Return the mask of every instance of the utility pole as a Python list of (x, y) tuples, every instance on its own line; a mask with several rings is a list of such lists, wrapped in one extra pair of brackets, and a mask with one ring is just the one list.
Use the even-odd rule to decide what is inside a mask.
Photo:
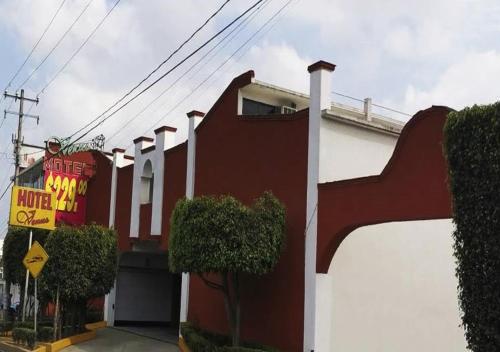
[(5, 90), (4, 94), (5, 98), (11, 98), (15, 99), (15, 101), (19, 100), (19, 112), (17, 113), (10, 111), (4, 110), (5, 118), (7, 114), (16, 115), (18, 116), (18, 129), (16, 138), (13, 140), (14, 144), (15, 167), (14, 184), (18, 186), (18, 178), (20, 171), (21, 148), (23, 141), (22, 130), (23, 122), (23, 118), (27, 117), (36, 119), (38, 125), (39, 117), (37, 116), (24, 114), (23, 107), (24, 109), (24, 100), (29, 101), (38, 104), (39, 100), (38, 98), (34, 99), (24, 97), (24, 89), (21, 89), (19, 96), (16, 91), (15, 95), (7, 93)]
[[(21, 148), (24, 140), (22, 134), (23, 118), (26, 117), (37, 119), (37, 125), (39, 121), (39, 117), (34, 115), (24, 114), (23, 107), (24, 109), (24, 100), (38, 104), (39, 100), (38, 98), (34, 99), (24, 97), (24, 89), (21, 89), (19, 96), (16, 91), (15, 96), (4, 91), (4, 97), (13, 98), (15, 101), (19, 100), (19, 112), (17, 113), (10, 111), (4, 110), (4, 119), (9, 114), (18, 116), (18, 127), (16, 139), (12, 138), (14, 143), (15, 167), (14, 184), (18, 186), (19, 182), (18, 178), (20, 171)], [(22, 320), (24, 323), (26, 312), (27, 295), (29, 280), (29, 272), (27, 269), (26, 273), (25, 288), (22, 315)], [(32, 242), (32, 232), (30, 229), (29, 245), (28, 250), (30, 249)], [(10, 307), (10, 297), (7, 296), (6, 308)], [(10, 288), (9, 291), (6, 295), (10, 294)], [(9, 289), (10, 285), (8, 285)]]

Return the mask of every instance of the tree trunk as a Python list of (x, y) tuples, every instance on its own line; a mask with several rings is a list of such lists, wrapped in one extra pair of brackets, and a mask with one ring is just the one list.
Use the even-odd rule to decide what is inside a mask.
[(234, 273), (232, 283), (233, 281), (234, 296), (235, 324), (235, 337), (233, 337), (233, 346), (239, 346), (240, 342), (240, 320), (241, 316), (240, 301), (239, 282), (239, 278), (238, 273)]
[(59, 326), (59, 288), (58, 286), (56, 293), (56, 298), (54, 316), (53, 336), (53, 340), (56, 341), (58, 336)]

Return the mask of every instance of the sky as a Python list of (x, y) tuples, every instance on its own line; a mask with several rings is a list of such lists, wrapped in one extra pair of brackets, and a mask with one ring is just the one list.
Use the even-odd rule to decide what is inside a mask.
[[(116, 147), (130, 148), (133, 139), (142, 135), (152, 136), (155, 128), (166, 124), (178, 128), (177, 143), (185, 141), (188, 122), (185, 113), (192, 110), (208, 111), (232, 78), (251, 69), (255, 71), (256, 79), (306, 93), (309, 85), (307, 66), (321, 59), (338, 65), (332, 76), (332, 90), (360, 99), (371, 97), (374, 103), (412, 114), (433, 105), (445, 105), (458, 109), (475, 104), (486, 104), (500, 100), (500, 2), (496, 0), (377, 0), (264, 0), (226, 40), (207, 53), (227, 33), (237, 26), (239, 22), (141, 96), (90, 133), (89, 138), (102, 133), (106, 138), (106, 150)], [(7, 85), (28, 55), (61, 4), (63, 0), (0, 0), (0, 86), (12, 93), (23, 87), (27, 97), (39, 96), (40, 102), (36, 107), (27, 102), (24, 110), (40, 116), (40, 123), (29, 119), (25, 121), (23, 134), (26, 143), (41, 145), (50, 136), (67, 137), (101, 114), (162, 62), (212, 14), (223, 4), (226, 0), (147, 0), (121, 0), (91, 38), (46, 89), (41, 91), (82, 44), (118, 0), (66, 0), (46, 34), (14, 81)], [(149, 83), (168, 70), (229, 23), (256, 1), (231, 0), (201, 31), (153, 76)], [(0, 120), (0, 191), (4, 190), (13, 171), (11, 136), (18, 126), (15, 116)], [(0, 238), (5, 234), (9, 196), (0, 199)], [(18, 102), (0, 98), (0, 109), (18, 110)], [(360, 107), (360, 102), (333, 95), (333, 100)], [(392, 116), (406, 121), (409, 117), (397, 114)], [(207, 55), (200, 63), (188, 71), (203, 55)], [(58, 41), (58, 46), (47, 56)]]

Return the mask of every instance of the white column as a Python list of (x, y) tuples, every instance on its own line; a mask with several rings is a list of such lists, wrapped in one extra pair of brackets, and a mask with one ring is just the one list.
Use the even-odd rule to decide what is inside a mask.
[[(112, 150), (113, 154), (112, 179), (111, 186), (111, 194), (109, 216), (109, 228), (115, 228), (116, 201), (117, 187), (118, 178), (117, 174), (118, 172), (118, 168), (124, 167), (124, 157), (125, 149), (115, 148)], [(114, 326), (114, 307), (116, 295), (115, 287), (116, 285), (116, 280), (114, 286), (106, 296), (105, 294), (104, 311), (104, 319), (107, 323), (107, 326)]]
[(134, 158), (134, 167), (133, 174), (131, 208), (130, 231), (130, 237), (135, 238), (139, 237), (139, 225), (140, 205), (141, 201), (140, 197), (141, 193), (141, 178), (143, 170), (143, 161), (142, 150), (153, 145), (153, 139), (146, 137), (140, 137), (134, 140), (135, 147)]
[(335, 70), (335, 65), (322, 61), (320, 61), (308, 67), (310, 75), (310, 96), (309, 117), (308, 158), (307, 194), (306, 217), (305, 258), (304, 307), (304, 352), (317, 351), (315, 342), (317, 321), (316, 316), (316, 263), (317, 241), (317, 222), (318, 186), (320, 171), (320, 143), (322, 111), (331, 107), (331, 72)]
[(372, 112), (372, 99), (370, 98), (365, 98), (364, 101), (364, 113), (367, 120), (368, 121), (372, 121), (371, 110)]
[[(188, 137), (187, 163), (186, 186), (186, 198), (191, 200), (194, 196), (195, 170), (196, 142), (196, 134), (195, 129), (196, 127), (204, 116), (204, 113), (196, 111), (192, 111), (187, 114), (189, 122)], [(189, 297), (189, 273), (182, 273), (181, 296), (180, 322), (185, 322), (187, 320)]]
[(175, 146), (175, 140), (176, 128), (166, 126), (162, 126), (154, 131), (156, 136), (153, 165), (154, 180), (153, 187), (152, 213), (151, 220), (151, 235), (155, 235), (160, 236), (162, 232), (163, 198), (164, 190), (164, 180), (165, 164), (164, 151)]

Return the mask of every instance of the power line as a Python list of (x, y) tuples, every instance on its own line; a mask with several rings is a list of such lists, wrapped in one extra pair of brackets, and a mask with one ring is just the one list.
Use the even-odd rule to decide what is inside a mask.
[[(103, 124), (107, 120), (113, 116), (141, 95), (150, 89), (160, 81), (201, 50), (230, 27), (254, 8), (264, 0), (259, 0), (251, 6), (222, 29), (205, 42), (166, 72), (139, 92), (102, 120), (99, 123), (92, 127), (73, 142), (74, 143), (81, 139), (93, 130)], [(92, 123), (96, 121), (104, 115), (102, 114), (90, 122)], [(72, 135), (73, 137), (78, 131)], [(80, 131), (84, 129), (82, 128)]]
[(70, 138), (89, 126), (94, 122), (104, 115), (119, 104), (132, 93), (147, 80), (163, 66), (167, 62), (189, 42), (192, 38), (210, 22), (224, 7), (230, 0), (227, 0), (199, 27), (183, 42), (174, 51), (170, 53), (168, 57), (163, 61), (152, 71), (144, 78), (124, 95), (109, 107), (102, 113), (96, 118), (85, 125), (70, 136)]
[(76, 56), (93, 36), (108, 17), (121, 0), (117, 0), (114, 4), (93, 30), (87, 37), (84, 41), (80, 46), (73, 54), (64, 64), (57, 72), (47, 84), (39, 91), (37, 95), (44, 93), (44, 92), (53, 82), (59, 75)]
[[(181, 100), (172, 108), (164, 115), (153, 124), (146, 130), (142, 133), (144, 134), (150, 130), (153, 127), (159, 123), (172, 112), (176, 109), (204, 84), (218, 71), (245, 46), (259, 33), (275, 18), (287, 7), (288, 7), (293, 0), (290, 0), (286, 3), (275, 13), (255, 32), (239, 47), (224, 61), (214, 70), (187, 95)], [(130, 144), (126, 149), (131, 146)], [(269, 27), (270, 30), (273, 27)]]
[[(195, 72), (197, 73), (202, 69), (223, 49), (243, 30), (264, 7), (273, 0), (264, 0), (261, 6), (255, 9), (255, 11), (241, 22), (218, 42), (197, 61), (191, 65), (189, 69), (187, 70), (171, 84), (152, 100), (142, 109), (123, 125), (127, 126), (138, 117), (144, 113), (150, 106), (164, 95), (168, 91), (172, 88), (210, 54), (218, 47), (220, 48)], [(124, 129), (117, 129), (114, 134), (105, 141), (109, 143), (117, 135), (124, 131)], [(220, 44), (224, 42), (232, 34), (237, 30), (238, 30), (235, 35), (228, 40), (223, 46), (219, 47)], [(156, 108), (155, 113), (160, 108), (166, 104), (164, 103)], [(188, 79), (192, 79), (191, 75)]]
[(81, 18), (88, 8), (93, 1), (94, 0), (90, 0), (83, 9), (70, 26), (59, 39), (49, 52), (28, 76), (18, 87), (16, 90), (18, 90), (26, 84), (32, 77), (35, 72), (45, 63), (48, 58), (56, 49), (79, 20)]
[[(21, 71), (24, 67), (27, 62), (49, 29), (62, 8), (66, 0), (63, 0), (60, 4), (55, 13), (44, 30), (42, 34), (34, 45), (33, 47), (24, 61), (15, 73), (8, 83), (4, 89), (4, 91), (8, 89)], [(5, 97), (2, 96), (3, 100)]]

